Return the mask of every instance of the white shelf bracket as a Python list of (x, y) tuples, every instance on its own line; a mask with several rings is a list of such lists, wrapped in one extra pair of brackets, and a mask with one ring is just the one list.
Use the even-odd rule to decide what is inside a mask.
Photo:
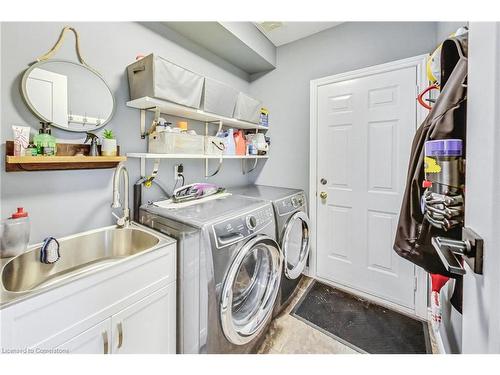
[(207, 158), (205, 158), (205, 178), (213, 177), (214, 176), (221, 170), (223, 162), (223, 158), (221, 157), (220, 156), (217, 169), (212, 173), (210, 175), (208, 169), (209, 165), (209, 159)]
[[(141, 139), (145, 139), (147, 135), (153, 131), (158, 123), (160, 116), (161, 116), (161, 112), (159, 107), (153, 107), (151, 108), (141, 109), (140, 112), (140, 127)], [(151, 109), (154, 109), (154, 118), (151, 127), (149, 131), (146, 131), (146, 111)]]
[(145, 131), (146, 110), (145, 109), (141, 109), (140, 112), (140, 131), (141, 139), (145, 139), (146, 132)]
[(258, 163), (258, 158), (255, 158), (253, 164), (252, 168), (248, 170), (245, 169), (245, 162), (247, 161), (246, 159), (242, 159), (242, 171), (243, 175), (245, 175), (252, 172), (257, 167)]
[(160, 163), (160, 159), (154, 159), (153, 168), (153, 169), (150, 175), (146, 175), (146, 158), (142, 157), (140, 160), (140, 172), (141, 178), (146, 178), (149, 183), (158, 175)]

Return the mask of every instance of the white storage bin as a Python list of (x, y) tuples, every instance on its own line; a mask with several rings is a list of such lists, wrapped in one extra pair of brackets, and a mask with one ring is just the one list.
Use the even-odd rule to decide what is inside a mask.
[(262, 104), (259, 100), (253, 98), (241, 92), (240, 92), (237, 99), (233, 117), (237, 119), (254, 123), (258, 124), (260, 120), (260, 116)]
[(225, 146), (223, 138), (212, 136), (205, 136), (205, 154), (210, 155), (220, 155), (224, 154)]
[(205, 136), (186, 134), (188, 133), (182, 133), (166, 132), (164, 131), (159, 133), (154, 133), (149, 136), (149, 141), (148, 152), (151, 153), (178, 154), (204, 154)]
[(238, 96), (238, 92), (237, 90), (218, 81), (209, 78), (205, 78), (202, 103), (202, 109), (207, 112), (227, 117), (232, 117), (234, 112), (235, 107)]
[(199, 109), (201, 104), (201, 100), (203, 89), (204, 77), (183, 68), (161, 57), (151, 54), (127, 66), (130, 94), (131, 100), (147, 96), (170, 101), (182, 105)]

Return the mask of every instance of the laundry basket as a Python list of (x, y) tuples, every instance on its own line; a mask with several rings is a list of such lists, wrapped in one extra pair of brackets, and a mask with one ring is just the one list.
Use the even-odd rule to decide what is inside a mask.
[(151, 54), (129, 65), (127, 69), (131, 101), (132, 100), (143, 97), (150, 97), (167, 100), (182, 105), (198, 109), (200, 108), (204, 82), (204, 77), (181, 67), (159, 56)]

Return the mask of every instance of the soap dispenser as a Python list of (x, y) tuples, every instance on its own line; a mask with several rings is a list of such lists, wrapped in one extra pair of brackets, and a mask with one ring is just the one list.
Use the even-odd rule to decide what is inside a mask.
[(42, 128), (39, 130), (39, 134), (35, 136), (33, 140), (37, 151), (37, 155), (42, 155), (51, 156), (56, 155), (57, 149), (56, 138), (53, 136), (51, 134), (50, 122), (40, 122)]

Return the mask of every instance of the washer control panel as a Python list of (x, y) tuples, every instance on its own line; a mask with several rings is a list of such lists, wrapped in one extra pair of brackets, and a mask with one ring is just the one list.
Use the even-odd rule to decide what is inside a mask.
[(304, 193), (299, 193), (297, 194), (283, 199), (275, 202), (275, 204), (278, 210), (278, 214), (281, 216), (297, 210), (305, 206), (306, 202)]
[(248, 213), (248, 214), (235, 217), (213, 225), (212, 227), (215, 237), (217, 248), (221, 248), (242, 240), (261, 230), (273, 221), (273, 208), (270, 206), (262, 208)]

